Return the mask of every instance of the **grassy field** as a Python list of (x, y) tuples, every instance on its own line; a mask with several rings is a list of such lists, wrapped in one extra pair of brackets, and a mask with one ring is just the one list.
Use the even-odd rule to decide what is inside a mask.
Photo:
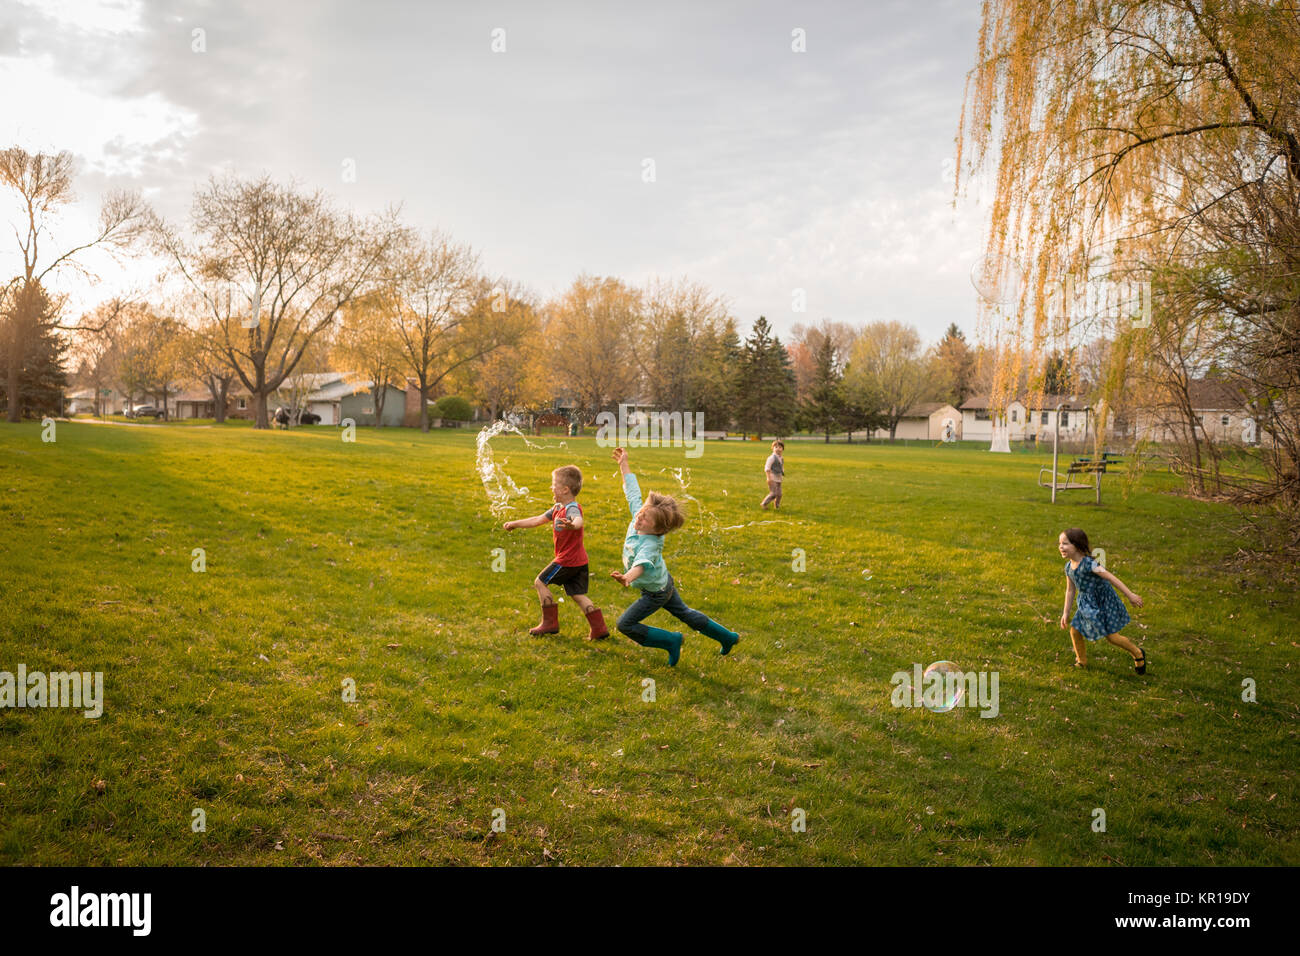
[[(39, 424), (0, 425), (0, 671), (103, 671), (106, 698), (100, 719), (61, 709), (0, 710), (0, 864), (143, 864), (1297, 864), (1297, 589), (1281, 575), (1236, 568), (1233, 512), (1175, 496), (1172, 477), (1150, 473), (1128, 489), (1115, 480), (1099, 509), (1079, 491), (1053, 507), (1034, 482), (1041, 455), (998, 456), (976, 449), (790, 444), (786, 501), (779, 515), (759, 511), (765, 443), (710, 443), (698, 460), (670, 448), (631, 451), (643, 488), (682, 493), (672, 468), (690, 467), (691, 522), (665, 542), (666, 559), (686, 601), (743, 634), (730, 657), (690, 630), (679, 667), (617, 635), (593, 645), (572, 602), (561, 605), (561, 636), (528, 637), (538, 615), (530, 581), (552, 555), (548, 530), (502, 532), (474, 471), (474, 434), (361, 429), (349, 445), (333, 427), (287, 431), (59, 423), (56, 443), (42, 443)], [(574, 461), (583, 468), (593, 598), (612, 622), (635, 595), (611, 582), (627, 520), (614, 465), (590, 437), (535, 451), (509, 436), (492, 444), (515, 480), (540, 492), (509, 516), (540, 513), (551, 468)], [(1147, 602), (1126, 632), (1150, 651), (1146, 678), (1117, 647), (1090, 644), (1091, 668), (1075, 671), (1068, 638), (1056, 625), (1065, 591), (1057, 532), (1082, 525), (1118, 575)], [(892, 707), (892, 674), (940, 660), (1000, 675), (999, 716)], [(1258, 702), (1242, 701), (1243, 679), (1256, 681)], [(206, 571), (192, 571), (194, 548), (205, 549)], [(505, 549), (506, 571), (493, 572), (494, 548)]]

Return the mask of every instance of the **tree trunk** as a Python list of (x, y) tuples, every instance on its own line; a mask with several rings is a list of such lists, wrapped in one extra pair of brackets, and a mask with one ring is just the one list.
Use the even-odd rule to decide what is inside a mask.
[(375, 427), (382, 427), (383, 423), (383, 412), (386, 396), (387, 387), (386, 385), (376, 391), (372, 389), (372, 394), (374, 398), (375, 418), (376, 416)]
[(428, 387), (424, 378), (421, 378), (419, 390), (420, 412), (420, 428), (423, 433), (428, 433), (430, 430), (430, 422), (427, 397), (428, 391)]
[(6, 386), (7, 410), (7, 420), (12, 423), (19, 422), (21, 417), (21, 402), (19, 396), (19, 386), (21, 362), (19, 319), (16, 307), (9, 321), (10, 338), (7, 361), (7, 382)]
[(214, 410), (214, 421), (219, 424), (225, 422), (227, 418), (227, 409), (229, 400), (228, 395), (229, 388), (233, 380), (233, 376), (219, 379), (220, 386), (217, 399)]
[(258, 391), (254, 397), (255, 421), (255, 429), (265, 429), (269, 430), (270, 426), (267, 405), (267, 396), (264, 392)]

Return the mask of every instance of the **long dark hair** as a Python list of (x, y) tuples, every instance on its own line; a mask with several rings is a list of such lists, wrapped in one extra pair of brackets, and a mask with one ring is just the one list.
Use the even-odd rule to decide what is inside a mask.
[(1071, 528), (1065, 530), (1064, 534), (1069, 542), (1086, 556), (1091, 556), (1092, 552), (1086, 532), (1079, 528)]

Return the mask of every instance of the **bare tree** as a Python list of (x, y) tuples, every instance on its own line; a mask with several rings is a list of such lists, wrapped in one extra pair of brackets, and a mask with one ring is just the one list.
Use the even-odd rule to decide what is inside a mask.
[(695, 408), (703, 390), (697, 353), (708, 337), (717, 335), (727, 319), (727, 302), (703, 284), (684, 278), (673, 280), (654, 278), (641, 291), (638, 301), (639, 311), (637, 327), (628, 338), (628, 345), (642, 378), (642, 392), (648, 400), (663, 409), (687, 410)]
[(477, 255), (466, 245), (455, 243), (448, 235), (435, 231), (426, 239), (409, 236), (389, 259), (380, 297), (396, 325), (405, 367), (416, 381), (420, 397), (420, 428), (427, 432), (431, 424), (427, 406), (433, 389), (453, 372), (519, 337), (514, 327), (493, 320), (491, 304), (475, 297), (480, 290)]
[(616, 277), (598, 278), (584, 275), (578, 277), (568, 291), (547, 306), (545, 336), (550, 344), (551, 358), (559, 380), (575, 391), (579, 412), (591, 416), (621, 400), (632, 398), (637, 381), (637, 370), (632, 351), (632, 339), (640, 309), (639, 295)]
[(472, 321), (493, 323), (500, 326), (507, 340), (491, 352), (472, 362), (465, 364), (447, 379), (449, 386), (459, 394), (473, 397), (476, 402), (487, 407), (491, 418), (495, 419), (499, 413), (517, 408), (538, 409), (554, 398), (553, 373), (542, 334), (540, 315), (534, 296), (519, 284), (503, 277), (493, 280), (484, 277), (477, 280), (468, 315)]
[(337, 211), (322, 191), (306, 195), (290, 185), (275, 184), (269, 177), (246, 181), (230, 176), (220, 179), (214, 177), (196, 193), (191, 215), (194, 238), (190, 243), (162, 220), (155, 220), (153, 233), (159, 249), (175, 262), (214, 320), (222, 354), (254, 398), (255, 428), (270, 428), (266, 400), (296, 368), (314, 339), (334, 324), (339, 312), (374, 278), (385, 254), (400, 232), (393, 212), (365, 221)]
[[(46, 288), (57, 272), (67, 269), (90, 275), (77, 257), (96, 247), (112, 253), (121, 252), (138, 238), (145, 224), (146, 210), (138, 195), (125, 192), (108, 193), (103, 202), (97, 232), (83, 241), (44, 258), (42, 245), (49, 232), (50, 222), (61, 209), (75, 200), (72, 182), (76, 167), (71, 152), (53, 154), (31, 153), (17, 146), (0, 151), (0, 185), (17, 194), (21, 211), (19, 221), (12, 224), (24, 271), (4, 286), (19, 293), (37, 286)], [(21, 418), (21, 403), (18, 399), (23, 360), (29, 340), (39, 333), (38, 324), (43, 320), (26, 308), (14, 307), (0, 313), (7, 316), (2, 332), (7, 339), (5, 376), (9, 421), (16, 422)], [(49, 314), (57, 318), (63, 306), (62, 299), (54, 296)], [(16, 295), (9, 304), (35, 302), (41, 297)]]
[(896, 321), (871, 323), (864, 327), (851, 352), (851, 358), (846, 374), (846, 386), (853, 393), (872, 396), (893, 441), (900, 419), (913, 405), (926, 398), (932, 389), (929, 367), (922, 355), (920, 336), (914, 328)]

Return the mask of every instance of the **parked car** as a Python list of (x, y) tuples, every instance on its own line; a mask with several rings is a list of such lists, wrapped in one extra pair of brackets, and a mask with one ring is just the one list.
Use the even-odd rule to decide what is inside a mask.
[(308, 425), (318, 424), (321, 420), (321, 415), (305, 410), (300, 413), (299, 424)]
[(132, 406), (128, 406), (124, 411), (125, 416), (129, 418), (148, 418), (161, 419), (165, 417), (165, 411), (150, 403)]

